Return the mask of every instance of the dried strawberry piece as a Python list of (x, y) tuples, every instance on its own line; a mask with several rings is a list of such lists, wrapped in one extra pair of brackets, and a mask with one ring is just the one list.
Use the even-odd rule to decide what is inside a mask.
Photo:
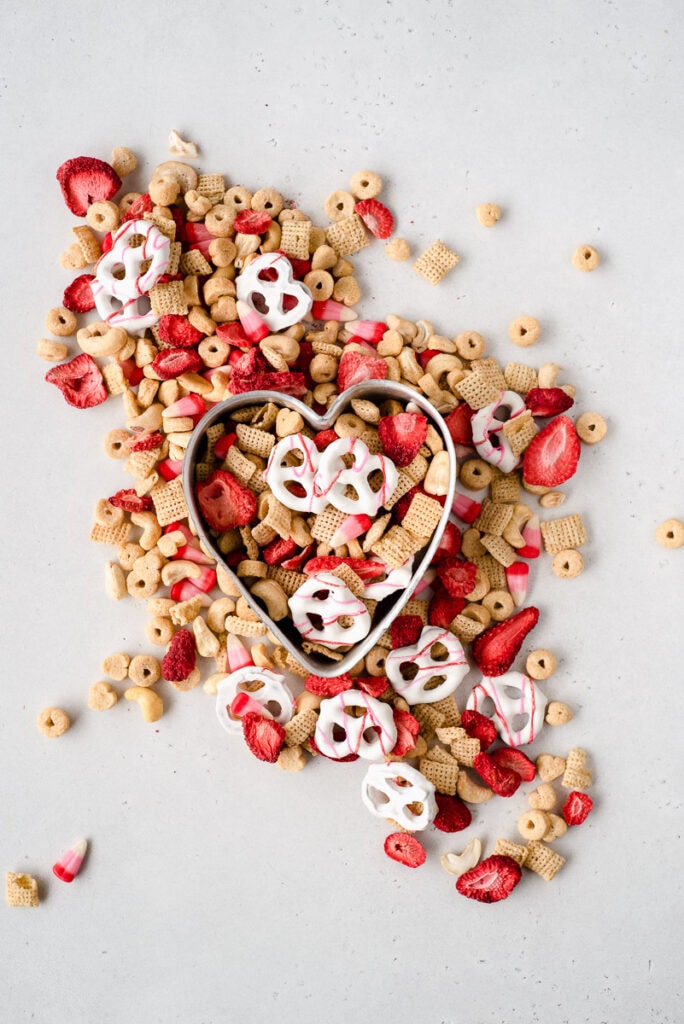
[(290, 570), (299, 571), (306, 560), (310, 555), (313, 548), (313, 543), (300, 551), (295, 555), (281, 562), (281, 567)]
[(516, 771), (497, 764), (489, 754), (482, 751), (474, 757), (473, 766), (489, 787), (499, 796), (508, 798), (516, 792), (520, 785), (522, 780)]
[(267, 231), (272, 221), (271, 216), (265, 211), (247, 209), (239, 212), (235, 218), (234, 225), (235, 232), (252, 235), (258, 235)]
[(352, 688), (354, 682), (347, 672), (338, 676), (330, 678), (321, 677), (311, 673), (305, 680), (305, 688), (313, 694), (327, 698), (335, 696)]
[(533, 439), (525, 451), (523, 462), (523, 476), (525, 482), (534, 486), (556, 487), (571, 478), (575, 473), (580, 455), (580, 442), (573, 423), (569, 417), (561, 415), (551, 420)]
[(308, 575), (313, 575), (322, 572), (332, 571), (340, 565), (345, 564), (349, 565), (363, 581), (379, 578), (387, 572), (387, 566), (383, 563), (357, 558), (329, 555), (331, 556), (318, 556), (309, 560), (304, 567), (304, 572)]
[(454, 522), (447, 521), (442, 537), (433, 557), (431, 564), (435, 564), (447, 557), (455, 558), (460, 553), (461, 547), (461, 532)]
[(267, 372), (257, 375), (250, 379), (246, 379), (238, 377), (232, 377), (229, 383), (229, 391), (233, 394), (239, 394), (255, 390), (264, 390), (277, 391), (295, 397), (301, 397), (305, 395), (308, 389), (303, 374), (294, 372), (285, 372)]
[(244, 353), (233, 353), (230, 360), (233, 378), (237, 378), (249, 380), (264, 373), (269, 365), (261, 352), (258, 348), (252, 348)]
[(495, 763), (499, 766), (513, 771), (519, 775), (524, 781), (529, 782), (535, 778), (536, 772), (536, 766), (534, 762), (524, 754), (521, 750), (504, 746), (493, 751), (490, 756)]
[(355, 205), (354, 210), (362, 219), (365, 225), (374, 236), (380, 239), (386, 239), (391, 235), (394, 228), (394, 218), (390, 210), (383, 203), (373, 198), (359, 201)]
[(131, 489), (121, 489), (107, 499), (114, 506), (129, 512), (137, 512), (150, 511), (154, 508), (152, 499), (147, 495), (139, 496), (135, 490)]
[(230, 448), (236, 441), (237, 437), (236, 433), (231, 432), (223, 435), (217, 440), (214, 446), (214, 454), (217, 459), (224, 460)]
[(175, 348), (161, 350), (150, 365), (159, 378), (163, 380), (173, 379), (185, 373), (196, 372), (203, 368), (204, 364), (197, 351), (193, 349)]
[(250, 349), (253, 344), (245, 333), (243, 328), (239, 321), (226, 323), (218, 324), (216, 328), (216, 337), (227, 344), (236, 346), (242, 349)]
[(426, 438), (428, 425), (427, 417), (419, 413), (404, 412), (392, 416), (388, 416), (381, 419), (378, 425), (378, 431), (384, 454), (388, 456), (399, 468), (409, 465), (418, 453)]
[(91, 283), (95, 278), (93, 274), (81, 274), (72, 281), (65, 289), (63, 295), (63, 306), (71, 311), (79, 313), (85, 313), (95, 308), (95, 303), (92, 290)]
[(165, 314), (160, 317), (157, 326), (160, 339), (164, 343), (176, 348), (186, 348), (197, 344), (206, 336), (196, 328), (195, 328), (185, 316), (177, 314)]
[(353, 351), (345, 351), (339, 361), (337, 383), (340, 392), (355, 384), (368, 380), (377, 379), (383, 379), (387, 377), (388, 368), (384, 359), (373, 355), (366, 355)]
[(574, 403), (574, 399), (561, 388), (556, 387), (552, 388), (532, 388), (525, 397), (525, 405), (532, 412), (533, 416), (542, 417), (550, 417), (567, 411)]
[(286, 538), (278, 538), (262, 549), (263, 560), (269, 565), (281, 565), (283, 561), (292, 556), (297, 549), (296, 542), (290, 537)]
[(578, 791), (571, 791), (566, 800), (561, 811), (562, 816), (568, 826), (580, 825), (584, 822), (591, 811), (593, 807), (593, 801), (588, 794)]
[(126, 213), (122, 218), (122, 222), (133, 220), (143, 219), (145, 214), (152, 212), (153, 204), (149, 194), (145, 193), (139, 196), (131, 205), (128, 209)]
[(391, 752), (392, 757), (402, 757), (415, 748), (416, 743), (416, 739), (420, 730), (420, 724), (416, 718), (408, 712), (403, 710), (394, 708), (393, 713), (394, 722), (397, 732), (397, 739), (394, 747)]
[(89, 408), (100, 404), (106, 400), (108, 395), (101, 372), (97, 364), (88, 353), (82, 353), (68, 362), (54, 367), (46, 373), (45, 380), (57, 386), (68, 404), (79, 409)]
[(413, 645), (418, 641), (423, 628), (423, 623), (422, 618), (418, 615), (399, 615), (391, 624), (390, 629), (392, 650)]
[(466, 603), (463, 597), (452, 597), (438, 578), (433, 585), (433, 596), (429, 604), (428, 617), (430, 625), (440, 626), (447, 629), (453, 620), (464, 608)]
[(112, 248), (114, 243), (113, 232), (108, 232), (102, 237), (100, 245), (101, 245), (101, 251), (103, 255), (110, 251)]
[(255, 493), (245, 487), (227, 470), (218, 469), (213, 471), (207, 479), (196, 484), (195, 493), (202, 516), (212, 529), (222, 532), (249, 524), (256, 511), (257, 499)]
[(181, 681), (187, 679), (194, 669), (196, 664), (196, 648), (194, 635), (190, 630), (183, 628), (174, 633), (161, 664), (163, 678), (169, 681)]
[(318, 451), (324, 451), (329, 445), (340, 439), (339, 437), (333, 429), (329, 429), (318, 432), (312, 439)]
[(360, 688), (367, 695), (378, 699), (387, 689), (388, 684), (385, 676), (358, 676), (354, 678), (354, 684)]
[(184, 232), (185, 240), (188, 244), (190, 249), (195, 249), (201, 252), (204, 257), (209, 261), (210, 257), (209, 248), (215, 237), (202, 222), (186, 222), (184, 225)]
[(416, 868), (422, 865), (426, 859), (426, 852), (423, 846), (414, 836), (407, 833), (397, 832), (387, 836), (384, 843), (384, 849), (387, 856), (405, 866), (412, 868)]
[(144, 375), (142, 367), (140, 367), (136, 364), (134, 358), (120, 361), (120, 364), (127, 382), (131, 387), (135, 387), (142, 379)]
[(445, 417), (445, 424), (454, 443), (466, 446), (473, 446), (472, 425), (472, 411), (467, 403), (463, 402)]
[(165, 439), (163, 433), (158, 432), (144, 432), (130, 436), (124, 443), (126, 449), (132, 452), (137, 452), (153, 450), (161, 446)]
[(270, 763), (275, 763), (284, 745), (286, 734), (282, 725), (274, 720), (254, 712), (248, 712), (242, 719), (242, 725), (245, 742), (253, 754), (260, 760)]
[(513, 858), (503, 855), (491, 855), (463, 874), (456, 880), (456, 889), (460, 894), (483, 903), (493, 903), (507, 898), (520, 881), (522, 876), (522, 869)]
[(494, 677), (502, 675), (508, 671), (520, 649), (525, 638), (536, 625), (539, 618), (539, 611), (536, 607), (530, 606), (516, 613), (508, 619), (487, 629), (474, 640), (472, 647), (472, 654), (482, 674), (487, 677)]
[(438, 808), (438, 813), (433, 822), (436, 828), (445, 833), (453, 833), (461, 831), (469, 826), (472, 820), (472, 814), (464, 802), (457, 797), (436, 792), (435, 796)]
[(121, 180), (116, 172), (108, 163), (93, 157), (80, 156), (66, 161), (58, 168), (56, 176), (61, 188), (64, 199), (69, 210), (77, 216), (84, 217), (92, 203), (112, 199), (121, 187)]
[(487, 717), (478, 711), (472, 710), (466, 710), (461, 713), (461, 724), (470, 738), (477, 738), (480, 742), (481, 750), (486, 750), (496, 739), (498, 734), (494, 723)]
[(469, 561), (462, 561), (456, 558), (448, 557), (441, 560), (437, 567), (437, 575), (451, 597), (465, 598), (474, 590), (477, 574), (477, 566)]

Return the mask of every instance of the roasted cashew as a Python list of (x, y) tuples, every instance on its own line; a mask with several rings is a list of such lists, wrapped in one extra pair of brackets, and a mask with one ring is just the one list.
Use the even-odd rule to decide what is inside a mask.
[(251, 593), (265, 604), (270, 618), (276, 622), (286, 617), (289, 613), (289, 606), (287, 596), (282, 587), (274, 580), (260, 580), (252, 586)]
[(147, 722), (155, 722), (162, 716), (164, 708), (162, 699), (159, 694), (149, 688), (138, 686), (134, 686), (127, 689), (124, 694), (125, 699), (136, 702), (140, 707), (143, 719)]

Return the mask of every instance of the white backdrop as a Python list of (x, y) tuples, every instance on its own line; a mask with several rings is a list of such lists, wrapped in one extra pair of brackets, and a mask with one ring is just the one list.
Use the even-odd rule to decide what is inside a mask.
[[(683, 9), (672, 2), (343, 2), (166, 4), (75, 2), (3, 5), (2, 132), (4, 330), (3, 669), (0, 687), (0, 870), (31, 870), (41, 881), (43, 901), (38, 911), (0, 909), (0, 1000), (8, 1023), (65, 1024), (376, 1021), (481, 1024), (647, 1021), (663, 1024), (681, 1019), (681, 636), (683, 551), (666, 552), (654, 542), (655, 525), (684, 513), (681, 442), (683, 147)], [(412, 873), (383, 856), (384, 827), (363, 810), (358, 794), (362, 768), (316, 763), (294, 776), (258, 762), (219, 730), (206, 693), (171, 694), (167, 714), (153, 727), (125, 703), (101, 716), (86, 709), (85, 698), (107, 653), (148, 651), (141, 607), (107, 600), (102, 581), (106, 550), (87, 542), (94, 503), (123, 484), (120, 465), (103, 457), (101, 437), (123, 418), (116, 401), (80, 414), (41, 380), (47, 368), (34, 354), (47, 309), (57, 304), (70, 276), (57, 265), (73, 224), (53, 176), (64, 159), (85, 153), (107, 159), (113, 145), (128, 145), (141, 159), (139, 182), (163, 159), (171, 127), (200, 143), (202, 171), (224, 171), (230, 183), (277, 187), (322, 223), (324, 198), (362, 168), (376, 169), (386, 180), (385, 198), (416, 253), (439, 237), (462, 255), (461, 265), (436, 289), (385, 256), (380, 242), (357, 257), (365, 317), (426, 316), (442, 334), (479, 329), (501, 362), (522, 358), (507, 339), (507, 324), (521, 313), (540, 319), (543, 338), (521, 361), (557, 361), (578, 391), (578, 410), (598, 409), (610, 423), (607, 441), (584, 453), (565, 508), (585, 514), (588, 570), (572, 583), (554, 579), (547, 559), (536, 570), (530, 597), (543, 612), (534, 643), (554, 649), (561, 663), (546, 692), (575, 708), (573, 723), (543, 739), (537, 749), (587, 748), (595, 775), (596, 809), (585, 825), (558, 843), (568, 863), (551, 884), (530, 875), (507, 902), (487, 907), (460, 898), (438, 857), (477, 833), (490, 850), (498, 834), (514, 837), (522, 796), (482, 807), (466, 837), (430, 834), (427, 865)], [(92, 842), (87, 866), (71, 887), (54, 880), (49, 865), (81, 834)], [(39, 709), (57, 703), (73, 714), (73, 728), (59, 741), (47, 741), (34, 726)], [(596, 245), (604, 261), (594, 274), (579, 274), (569, 257), (582, 242)], [(473, 208), (482, 201), (498, 201), (505, 216), (490, 232), (478, 225)]]

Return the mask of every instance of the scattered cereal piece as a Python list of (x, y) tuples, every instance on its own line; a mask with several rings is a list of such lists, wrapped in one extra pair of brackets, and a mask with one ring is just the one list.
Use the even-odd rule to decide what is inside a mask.
[(573, 265), (577, 268), (583, 271), (591, 271), (597, 267), (600, 262), (600, 258), (599, 254), (595, 248), (589, 245), (583, 245), (575, 249), (572, 258)]
[(515, 319), (509, 326), (509, 336), (511, 341), (519, 347), (527, 347), (533, 345), (538, 341), (540, 334), (540, 327), (539, 323), (535, 318), (528, 316), (522, 316)]
[(385, 253), (391, 259), (398, 262), (402, 262), (406, 261), (410, 258), (411, 252), (410, 245), (406, 239), (399, 237), (394, 237), (385, 245)]
[(556, 553), (552, 561), (552, 570), (555, 575), (562, 579), (570, 579), (575, 578), (583, 572), (584, 568), (584, 560), (582, 555), (579, 551), (572, 549), (566, 549)]
[(90, 709), (99, 711), (111, 709), (118, 702), (118, 695), (109, 682), (105, 681), (100, 681), (93, 684), (89, 689), (87, 702)]
[(485, 203), (477, 205), (475, 213), (480, 224), (486, 227), (491, 227), (500, 220), (502, 212), (500, 207), (494, 203)]
[(662, 546), (669, 549), (676, 549), (684, 546), (684, 521), (673, 518), (665, 521), (658, 526), (655, 534), (657, 542)]
[(552, 675), (556, 668), (556, 659), (550, 650), (543, 649), (536, 649), (528, 655), (526, 662), (526, 671), (529, 676), (536, 680), (543, 680), (547, 679)]
[(440, 241), (436, 240), (428, 249), (423, 252), (414, 265), (414, 270), (433, 286), (439, 283), (447, 273), (455, 267), (460, 261), (460, 257)]
[(37, 345), (37, 355), (41, 358), (49, 362), (60, 362), (66, 358), (68, 354), (68, 348), (65, 343), (56, 341), (52, 339), (41, 339)]
[(36, 880), (31, 874), (7, 872), (5, 876), (5, 885), (6, 901), (9, 907), (37, 907), (39, 903), (38, 885)]
[(66, 712), (57, 707), (51, 707), (43, 710), (40, 714), (37, 722), (39, 730), (46, 736), (52, 738), (56, 738), (62, 735), (69, 729), (71, 722), (69, 717)]
[(575, 423), (575, 427), (577, 434), (583, 442), (590, 445), (598, 443), (605, 438), (607, 430), (607, 426), (606, 422), (600, 414), (592, 412), (587, 412), (579, 416)]

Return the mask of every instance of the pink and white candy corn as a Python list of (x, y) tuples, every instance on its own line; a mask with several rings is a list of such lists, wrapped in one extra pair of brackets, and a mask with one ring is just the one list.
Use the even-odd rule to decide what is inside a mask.
[(80, 870), (84, 859), (88, 844), (86, 840), (79, 840), (67, 851), (63, 854), (57, 862), (53, 865), (52, 870), (56, 877), (65, 882), (71, 883)]
[(228, 634), (226, 638), (226, 655), (227, 667), (231, 673), (246, 667), (253, 666), (254, 663), (250, 652), (242, 642), (239, 637), (233, 634)]
[(388, 328), (384, 322), (356, 320), (352, 326), (354, 340), (360, 338), (366, 341), (376, 343), (380, 341)]
[(236, 303), (236, 308), (240, 322), (249, 340), (256, 344), (270, 334), (270, 330), (265, 322), (254, 309), (245, 302), (238, 299)]
[(452, 507), (452, 511), (462, 522), (471, 523), (479, 516), (482, 507), (480, 503), (471, 498), (467, 495), (457, 492), (454, 496)]
[(506, 579), (508, 588), (514, 603), (516, 607), (521, 607), (524, 602), (527, 592), (528, 587), (529, 567), (525, 562), (516, 561), (505, 569)]
[(256, 713), (264, 717), (272, 719), (271, 713), (248, 693), (240, 690), (229, 706), (229, 714), (234, 717), (241, 718), (250, 713)]
[(525, 543), (523, 547), (517, 549), (517, 554), (521, 557), (529, 559), (535, 558), (539, 556), (541, 548), (541, 534), (539, 517), (535, 514), (530, 518), (521, 531), (521, 535)]
[(347, 517), (330, 540), (330, 547), (335, 548), (339, 547), (358, 537), (370, 529), (372, 522), (369, 516), (361, 514), (352, 514)]
[(353, 309), (346, 306), (342, 303), (331, 299), (320, 301), (314, 301), (311, 312), (315, 320), (330, 320), (340, 322), (349, 322), (357, 319), (358, 315)]
[(189, 417), (202, 416), (206, 411), (206, 404), (201, 396), (194, 392), (179, 399), (175, 402), (162, 410), (162, 418), (173, 417)]

